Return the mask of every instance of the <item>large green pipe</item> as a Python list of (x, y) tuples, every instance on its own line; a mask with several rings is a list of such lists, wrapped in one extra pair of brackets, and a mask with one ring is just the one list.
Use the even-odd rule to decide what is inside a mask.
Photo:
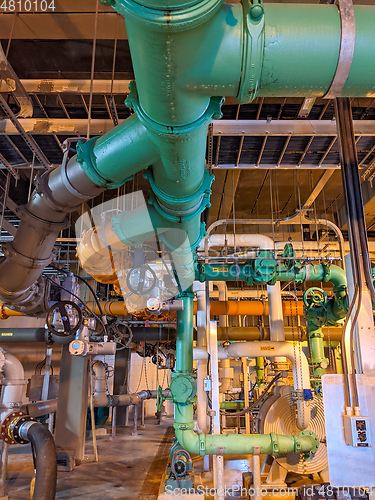
[[(135, 75), (139, 85), (140, 98), (143, 108), (148, 115), (166, 125), (187, 124), (197, 119), (208, 106), (208, 97), (215, 95), (235, 96), (239, 102), (248, 102), (257, 96), (309, 96), (322, 97), (327, 93), (334, 78), (339, 59), (341, 31), (339, 10), (336, 5), (264, 4), (251, 6), (247, 3), (231, 5), (219, 0), (180, 3), (180, 7), (175, 9), (165, 9), (156, 2), (142, 2), (143, 6), (132, 0), (115, 0), (113, 5), (125, 18)], [(372, 63), (375, 59), (375, 47), (372, 42), (375, 19), (375, 10), (373, 6), (355, 6), (356, 35), (354, 56), (348, 79), (341, 93), (342, 96), (369, 96), (375, 93), (375, 68)], [(154, 78), (148, 78), (150, 71)]]
[[(302, 96), (321, 97), (325, 95), (331, 84), (337, 67), (340, 47), (340, 17), (337, 5), (319, 5), (271, 4), (263, 5), (265, 13), (265, 38), (263, 67), (258, 96)], [(374, 34), (375, 12), (374, 6), (354, 6), (356, 31), (354, 56), (347, 81), (340, 95), (354, 97), (373, 96), (375, 91), (375, 45), (373, 41)]]

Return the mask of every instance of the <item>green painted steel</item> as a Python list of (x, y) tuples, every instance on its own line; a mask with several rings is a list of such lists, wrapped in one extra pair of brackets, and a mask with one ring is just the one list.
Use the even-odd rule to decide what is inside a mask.
[(194, 294), (190, 291), (186, 292), (183, 292), (180, 296), (183, 302), (183, 310), (177, 312), (176, 327), (176, 372), (181, 373), (191, 373), (193, 369), (193, 302)]
[(77, 147), (77, 160), (81, 165), (90, 179), (99, 186), (113, 187), (124, 184), (130, 178), (139, 171), (150, 166), (158, 157), (158, 152), (147, 130), (142, 124), (136, 115), (132, 115), (126, 120), (106, 134), (101, 137), (94, 138), (84, 144), (79, 143)]

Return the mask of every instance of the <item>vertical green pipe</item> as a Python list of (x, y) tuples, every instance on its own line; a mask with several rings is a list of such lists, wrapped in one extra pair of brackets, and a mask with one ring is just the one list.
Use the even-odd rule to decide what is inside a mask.
[(179, 295), (183, 302), (183, 310), (177, 312), (176, 329), (176, 372), (184, 372), (191, 373), (193, 369), (193, 301), (194, 295), (190, 288), (190, 290)]
[(324, 374), (326, 369), (328, 365), (328, 360), (324, 354), (324, 335), (321, 327), (317, 327), (310, 324), (308, 324), (307, 332), (308, 340), (309, 351), (310, 355), (309, 362), (313, 367), (313, 373), (315, 377), (320, 377)]

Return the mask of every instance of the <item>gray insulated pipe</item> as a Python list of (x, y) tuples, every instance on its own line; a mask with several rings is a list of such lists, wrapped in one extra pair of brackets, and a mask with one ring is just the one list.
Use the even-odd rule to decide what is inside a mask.
[(46, 312), (45, 295), (45, 281), (41, 276), (42, 270), (52, 261), (52, 252), (57, 236), (61, 230), (67, 226), (66, 214), (75, 210), (84, 202), (94, 197), (104, 191), (105, 187), (99, 187), (91, 181), (74, 157), (66, 164), (46, 173), (38, 179), (36, 189), (27, 205), (18, 207), (17, 214), (21, 220), (19, 227), (13, 241), (4, 245), (4, 256), (0, 261), (0, 299), (7, 306), (29, 315), (37, 315)]

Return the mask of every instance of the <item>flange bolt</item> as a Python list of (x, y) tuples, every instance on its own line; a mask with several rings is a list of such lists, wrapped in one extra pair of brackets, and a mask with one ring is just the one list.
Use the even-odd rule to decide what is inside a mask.
[(263, 8), (260, 4), (257, 4), (252, 6), (249, 12), (250, 16), (253, 21), (257, 21), (260, 20), (264, 13), (264, 9)]

